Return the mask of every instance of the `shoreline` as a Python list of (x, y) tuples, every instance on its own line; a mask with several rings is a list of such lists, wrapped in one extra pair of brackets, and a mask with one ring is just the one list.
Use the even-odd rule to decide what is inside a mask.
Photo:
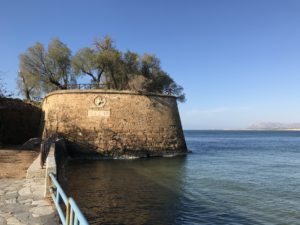
[(296, 128), (294, 129), (186, 129), (182, 130), (185, 132), (186, 131), (300, 131), (300, 128)]

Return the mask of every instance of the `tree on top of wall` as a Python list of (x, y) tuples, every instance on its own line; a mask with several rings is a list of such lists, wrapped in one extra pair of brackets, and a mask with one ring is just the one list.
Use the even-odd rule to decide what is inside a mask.
[(19, 71), (18, 75), (17, 84), (17, 88), (19, 89), (19, 93), (27, 100), (31, 101), (35, 100), (36, 101), (41, 99), (42, 95), (42, 85), (40, 81), (38, 76), (32, 76), (32, 75), (27, 73), (24, 71)]
[(178, 97), (178, 101), (184, 101), (185, 97), (182, 87), (177, 84), (161, 67), (159, 58), (152, 54), (147, 54), (139, 55), (138, 53), (130, 51), (123, 52), (117, 49), (112, 39), (108, 36), (95, 41), (92, 47), (86, 47), (78, 50), (72, 58), (70, 49), (58, 39), (53, 39), (46, 50), (41, 43), (37, 43), (28, 49), (25, 53), (20, 55), (20, 59), (19, 88), (25, 97), (29, 99), (33, 96), (39, 93), (46, 93), (55, 89), (67, 89), (72, 84), (76, 83), (76, 78), (79, 76), (89, 77), (93, 88), (97, 88), (104, 87), (108, 89), (125, 90), (143, 91), (168, 94)]
[(67, 89), (68, 85), (75, 82), (71, 68), (71, 50), (62, 42), (57, 38), (56, 38), (51, 41), (46, 49), (43, 44), (38, 42), (33, 46), (28, 48), (27, 51), (19, 56), (20, 64), (19, 66), (18, 87), (21, 93), (28, 99), (44, 92), (46, 93), (55, 89)]

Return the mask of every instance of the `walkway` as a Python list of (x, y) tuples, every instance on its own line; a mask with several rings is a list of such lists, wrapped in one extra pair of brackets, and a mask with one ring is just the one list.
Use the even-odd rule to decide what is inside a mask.
[(56, 225), (58, 224), (55, 212), (49, 200), (43, 197), (44, 185), (33, 179), (0, 179), (0, 224), (7, 225)]
[[(50, 200), (44, 198), (44, 179), (26, 178), (21, 164), (24, 163), (24, 157), (21, 157), (21, 161), (17, 160), (13, 163), (7, 160), (7, 157), (0, 158), (1, 170), (4, 176), (0, 176), (0, 225), (55, 225), (59, 224), (55, 211), (51, 204)], [(0, 150), (0, 157), (4, 154), (11, 156), (15, 156), (17, 151), (9, 150), (11, 151)], [(13, 167), (21, 173), (21, 177), (19, 174), (11, 173)]]

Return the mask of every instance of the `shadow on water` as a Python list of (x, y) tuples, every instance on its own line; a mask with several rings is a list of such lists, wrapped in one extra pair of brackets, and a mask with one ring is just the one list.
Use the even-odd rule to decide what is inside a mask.
[(239, 215), (229, 210), (225, 210), (221, 207), (215, 208), (203, 201), (199, 193), (193, 194), (189, 188), (190, 182), (188, 179), (187, 158), (193, 155), (187, 157), (165, 158), (157, 158), (133, 160), (107, 160), (100, 161), (84, 160), (80, 161), (78, 160), (70, 161), (66, 167), (65, 174), (66, 180), (64, 180), (63, 185), (69, 195), (74, 197), (91, 224), (260, 224), (260, 223)]

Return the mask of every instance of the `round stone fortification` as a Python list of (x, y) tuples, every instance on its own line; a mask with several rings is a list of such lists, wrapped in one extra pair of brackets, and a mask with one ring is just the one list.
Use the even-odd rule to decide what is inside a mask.
[(128, 91), (94, 90), (64, 90), (49, 93), (44, 99), (42, 107), (44, 116), (44, 125), (43, 138), (47, 137), (53, 133), (57, 133), (63, 136), (67, 141), (69, 151), (71, 148), (71, 154), (80, 153), (84, 153), (95, 154), (102, 157), (119, 158), (126, 158), (156, 156), (170, 156), (174, 155), (185, 154), (187, 150), (178, 110), (176, 98), (172, 96), (149, 93), (140, 93)]

